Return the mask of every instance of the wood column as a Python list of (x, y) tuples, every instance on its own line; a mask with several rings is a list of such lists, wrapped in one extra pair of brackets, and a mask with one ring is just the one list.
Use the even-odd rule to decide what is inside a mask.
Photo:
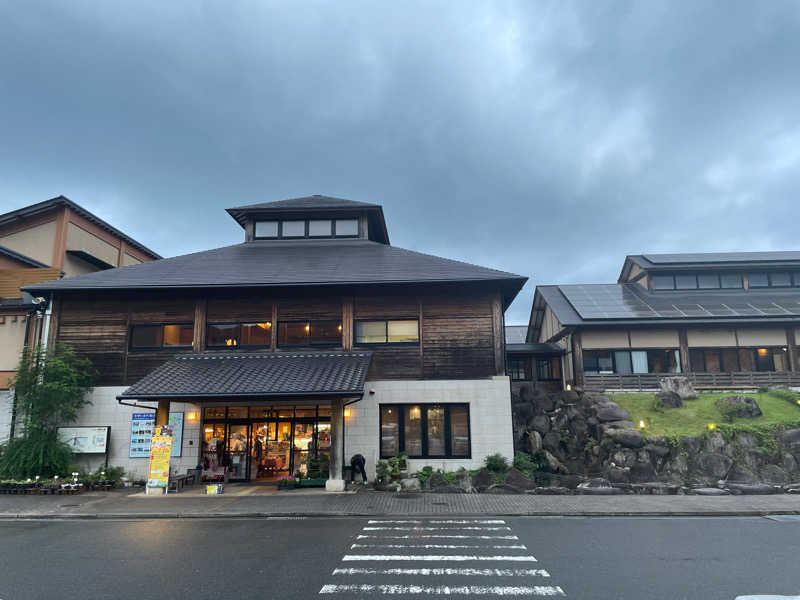
[(688, 343), (688, 334), (686, 328), (681, 328), (678, 330), (681, 367), (682, 373), (691, 373), (691, 364)]
[(194, 314), (193, 341), (193, 352), (199, 353), (204, 351), (206, 346), (207, 299), (201, 298), (196, 300)]
[(126, 248), (126, 244), (124, 240), (120, 240), (119, 251), (117, 263), (117, 267), (121, 267), (124, 266), (124, 259)]
[(795, 329), (792, 327), (786, 327), (787, 349), (787, 353), (788, 371), (794, 371), (798, 370), (798, 350), (796, 343)]
[(63, 271), (65, 259), (68, 227), (70, 212), (66, 205), (56, 218), (56, 229), (53, 250), (52, 267), (57, 268)]
[(156, 416), (155, 427), (169, 424), (170, 400), (168, 399), (159, 399), (158, 403), (158, 407), (156, 411)]
[(582, 336), (580, 330), (576, 330), (571, 334), (572, 346), (573, 374), (573, 382), (575, 387), (583, 387), (584, 383), (583, 357), (582, 344)]
[(505, 375), (505, 349), (503, 325), (503, 316), (502, 299), (499, 292), (492, 298), (492, 324), (494, 341), (495, 375)]
[(345, 297), (342, 301), (342, 346), (344, 350), (352, 350), (354, 341), (354, 301), (353, 297)]
[(271, 331), (270, 342), (270, 350), (274, 352), (277, 347), (278, 323), (278, 304), (277, 300), (272, 302), (271, 324), (270, 333)]
[(344, 491), (345, 487), (343, 476), (344, 451), (343, 448), (343, 398), (335, 398), (331, 404), (330, 455), (329, 478), (326, 484), (326, 491), (337, 492)]

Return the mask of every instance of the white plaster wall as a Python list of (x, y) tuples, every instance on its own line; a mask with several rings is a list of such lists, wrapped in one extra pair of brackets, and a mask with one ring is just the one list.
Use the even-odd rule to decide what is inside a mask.
[(490, 454), (499, 453), (511, 460), (513, 456), (513, 440), (511, 410), (510, 381), (506, 375), (481, 380), (367, 381), (365, 385), (366, 392), (361, 400), (348, 406), (351, 415), (345, 418), (345, 464), (349, 466), (349, 460), (356, 452), (365, 456), (368, 478), (373, 479), (375, 475), (375, 466), (379, 458), (379, 404), (447, 403), (466, 403), (470, 406), (471, 459), (431, 459), (409, 460), (409, 471), (413, 473), (426, 466), (453, 472), (461, 467), (472, 469), (482, 466), (485, 458)]
[[(131, 414), (150, 412), (144, 409), (120, 405), (115, 397), (128, 388), (124, 387), (96, 387), (89, 397), (92, 403), (82, 409), (76, 422), (69, 425), (82, 426), (111, 426), (108, 462), (109, 466), (122, 466), (130, 478), (146, 479), (149, 458), (129, 458), (129, 451), (131, 432)], [(184, 412), (182, 449), (181, 457), (173, 457), (171, 461), (172, 468), (179, 473), (185, 473), (186, 469), (193, 468), (197, 465), (200, 443), (200, 407), (189, 403), (171, 402), (170, 412)], [(104, 462), (104, 456), (84, 455), (77, 455), (77, 461), (81, 469), (89, 469), (93, 471)], [(197, 413), (197, 419), (189, 421), (189, 413)]]
[(13, 400), (13, 391), (5, 390), (7, 391), (0, 391), (0, 442), (4, 442), (9, 438), (10, 432), (11, 412)]

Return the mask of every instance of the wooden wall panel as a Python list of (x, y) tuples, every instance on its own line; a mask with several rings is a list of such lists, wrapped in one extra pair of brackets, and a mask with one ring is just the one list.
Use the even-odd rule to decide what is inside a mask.
[(207, 322), (266, 322), (272, 320), (272, 299), (267, 297), (246, 297), (244, 298), (212, 298), (208, 299)]
[(121, 352), (104, 352), (100, 353), (96, 352), (88, 353), (80, 352), (79, 354), (89, 359), (96, 370), (94, 382), (94, 386), (117, 386), (122, 385), (124, 371), (125, 353)]
[(186, 322), (193, 322), (195, 303), (193, 299), (159, 299), (137, 300), (133, 299), (130, 301), (131, 311), (131, 323)]
[(88, 300), (77, 297), (67, 297), (62, 300), (60, 324), (79, 323), (127, 323), (127, 302), (123, 300)]
[(424, 344), (424, 351), (426, 354), (429, 348), (488, 348), (490, 353), (493, 357), (493, 329), (491, 317), (475, 317), (473, 318), (426, 318), (424, 324), (425, 331)]
[(278, 301), (278, 321), (285, 320), (328, 319), (341, 321), (343, 317), (343, 307), (341, 298), (329, 299), (315, 299), (286, 299)]
[(403, 296), (362, 296), (355, 298), (354, 311), (354, 318), (359, 319), (382, 318), (414, 318), (418, 317), (419, 309), (419, 303), (417, 297)]
[(23, 293), (20, 289), (21, 287), (47, 281), (55, 280), (60, 277), (60, 270), (52, 268), (26, 268), (3, 269), (0, 270), (0, 298), (23, 298)]
[(487, 293), (461, 292), (446, 296), (439, 296), (423, 297), (422, 301), (424, 317), (460, 317), (483, 316), (492, 316), (492, 294)]
[(373, 356), (367, 376), (368, 379), (419, 379), (423, 377), (418, 347), (407, 346), (394, 348), (387, 347), (383, 348), (372, 347)]
[(467, 348), (426, 348), (424, 352), (424, 377), (434, 379), (462, 378), (467, 379), (475, 379), (493, 376), (495, 368), (493, 351), (491, 347)]

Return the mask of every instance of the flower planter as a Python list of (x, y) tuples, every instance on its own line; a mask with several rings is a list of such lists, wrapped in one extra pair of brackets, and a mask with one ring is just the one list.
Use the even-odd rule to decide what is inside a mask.
[(325, 487), (327, 479), (323, 478), (308, 478), (306, 479), (302, 479), (299, 483), (299, 487)]

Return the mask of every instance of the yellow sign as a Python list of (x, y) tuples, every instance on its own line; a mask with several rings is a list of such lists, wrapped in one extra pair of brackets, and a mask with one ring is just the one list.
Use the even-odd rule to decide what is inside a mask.
[(173, 425), (162, 425), (154, 432), (151, 444), (149, 469), (147, 485), (148, 489), (162, 489), (167, 492), (170, 469), (170, 460), (173, 437)]

